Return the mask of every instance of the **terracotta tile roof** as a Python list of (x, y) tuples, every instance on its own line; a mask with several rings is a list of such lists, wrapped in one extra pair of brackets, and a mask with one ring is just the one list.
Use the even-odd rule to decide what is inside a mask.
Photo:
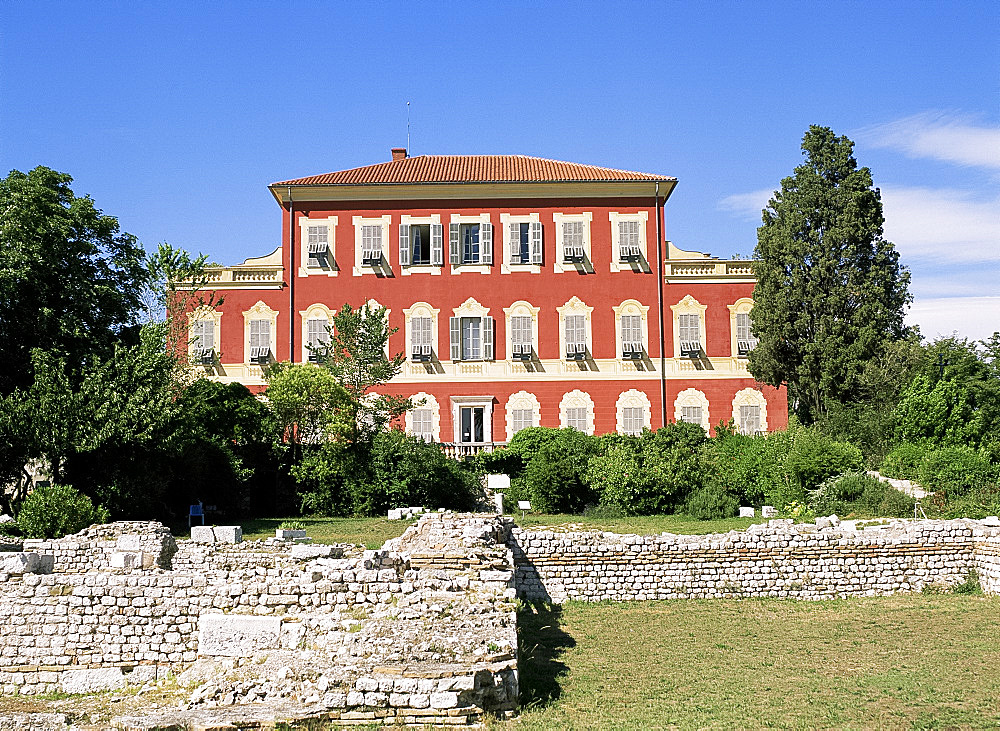
[(526, 182), (583, 182), (676, 181), (674, 177), (649, 174), (518, 155), (429, 155), (402, 159), (341, 171), (277, 182), (271, 185), (353, 185), (376, 184)]

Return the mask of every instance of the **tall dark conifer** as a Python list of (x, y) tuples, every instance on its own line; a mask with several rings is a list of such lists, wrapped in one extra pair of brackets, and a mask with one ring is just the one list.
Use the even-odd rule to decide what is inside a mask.
[(853, 142), (844, 136), (836, 137), (831, 129), (814, 125), (806, 132), (801, 146), (806, 159), (781, 185), (764, 210), (755, 253), (757, 282), (752, 322), (759, 344), (750, 356), (750, 371), (758, 380), (775, 386), (787, 384), (791, 405), (806, 424), (824, 417), (830, 400), (849, 403), (857, 399), (864, 362), (882, 355), (886, 343), (906, 336), (903, 313), (911, 298), (908, 292), (909, 275), (892, 243), (884, 239), (882, 202), (868, 167), (859, 168), (853, 154)]

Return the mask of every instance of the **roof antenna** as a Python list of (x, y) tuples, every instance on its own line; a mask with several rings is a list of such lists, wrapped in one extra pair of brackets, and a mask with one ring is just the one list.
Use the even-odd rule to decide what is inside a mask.
[(410, 103), (408, 100), (406, 104), (407, 108), (407, 156), (410, 156)]

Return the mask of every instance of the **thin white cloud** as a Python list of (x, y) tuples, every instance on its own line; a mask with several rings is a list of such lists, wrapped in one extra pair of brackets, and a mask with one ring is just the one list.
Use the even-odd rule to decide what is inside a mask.
[(957, 332), (959, 336), (977, 340), (987, 339), (995, 332), (1000, 330), (1000, 296), (987, 296), (983, 297), (963, 297), (919, 299), (914, 302), (906, 318), (907, 323), (919, 325), (922, 335), (929, 341), (941, 336), (949, 336)]
[(897, 149), (914, 158), (928, 158), (968, 166), (981, 167), (996, 170), (1000, 169), (1000, 126), (977, 123), (975, 119), (950, 113), (929, 111), (890, 122), (866, 127), (854, 133), (855, 140), (877, 148)]
[(719, 201), (718, 206), (720, 210), (730, 212), (743, 219), (760, 223), (762, 212), (775, 191), (771, 189), (762, 189), (755, 191), (731, 195)]
[(941, 262), (1000, 262), (1000, 198), (981, 200), (966, 192), (953, 189), (938, 189), (888, 186), (881, 188), (885, 221), (885, 236), (896, 245), (904, 260), (919, 259)]

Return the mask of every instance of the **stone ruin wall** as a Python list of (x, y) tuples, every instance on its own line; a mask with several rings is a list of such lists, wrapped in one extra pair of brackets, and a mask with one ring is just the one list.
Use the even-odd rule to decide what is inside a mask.
[[(90, 692), (150, 681), (218, 661), (240, 681), (203, 684), (192, 696), (188, 708), (215, 709), (255, 701), (284, 704), (286, 716), (357, 722), (462, 723), (477, 721), (485, 711), (503, 714), (517, 707), (516, 636), (511, 556), (503, 541), (507, 527), (491, 518), (436, 516), (413, 527), (386, 550), (349, 553), (348, 547), (251, 542), (233, 545), (199, 545), (183, 540), (178, 548), (160, 524), (116, 524), (94, 528), (58, 541), (24, 542), (24, 549), (47, 551), (54, 559), (35, 564), (34, 572), (18, 571), (12, 558), (31, 554), (0, 553), (0, 694)], [(300, 669), (279, 684), (271, 661)], [(263, 665), (259, 674), (239, 666), (247, 657)], [(124, 550), (145, 554), (119, 568)]]
[[(58, 541), (24, 541), (25, 553), (0, 553), (0, 694), (87, 692), (149, 682), (170, 673), (199, 682), (182, 712), (197, 714), (189, 723), (222, 723), (259, 714), (262, 725), (277, 718), (307, 718), (342, 723), (464, 724), (478, 722), (486, 712), (505, 714), (516, 709), (518, 689), (515, 595), (528, 600), (638, 600), (675, 598), (784, 597), (803, 599), (882, 595), (960, 583), (975, 569), (986, 592), (1000, 594), (1000, 529), (973, 520), (905, 522), (859, 531), (775, 521), (743, 531), (703, 536), (640, 536), (595, 532), (524, 531), (496, 516), (431, 515), (376, 552), (349, 546), (293, 545), (272, 541), (219, 544), (178, 543), (157, 523), (122, 523), (96, 527)], [(174, 724), (179, 710), (159, 717), (121, 721), (133, 729)], [(219, 718), (227, 708), (239, 715)]]
[(855, 531), (777, 520), (750, 527), (747, 531), (701, 536), (658, 535), (642, 536), (592, 532), (559, 533), (513, 529), (510, 540), (516, 567), (515, 581), (520, 599), (560, 602), (568, 600), (613, 601), (696, 598), (781, 597), (811, 600), (853, 596), (874, 596), (919, 591), (927, 584), (950, 586), (966, 581), (971, 570), (979, 572), (984, 590), (995, 593), (1000, 590), (1000, 529), (971, 520), (902, 522)]

